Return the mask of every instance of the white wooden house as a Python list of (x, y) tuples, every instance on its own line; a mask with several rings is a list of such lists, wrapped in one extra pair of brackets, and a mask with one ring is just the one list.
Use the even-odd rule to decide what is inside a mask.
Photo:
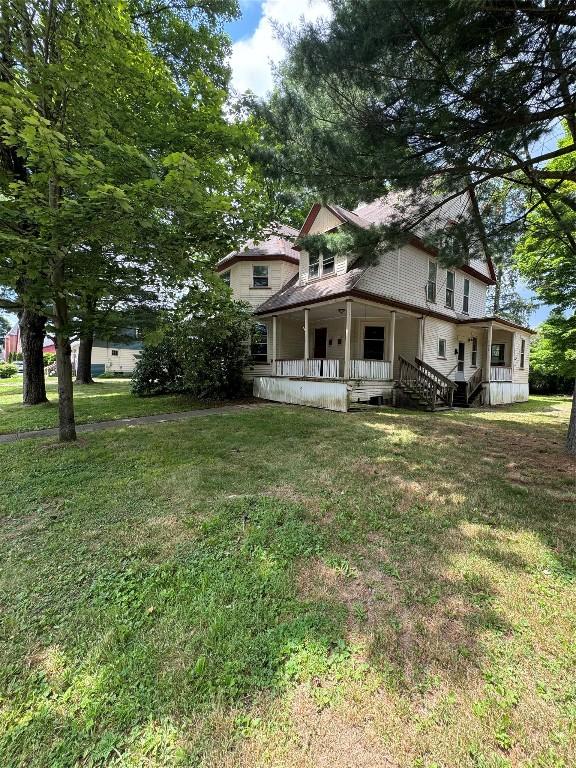
[[(314, 204), (299, 234), (289, 228), (278, 228), (275, 235), (224, 258), (216, 268), (231, 287), (234, 298), (250, 302), (259, 321), (258, 332), (252, 343), (253, 363), (247, 374), (253, 379), (255, 396), (282, 402), (310, 405), (345, 411), (355, 402), (395, 402), (431, 409), (483, 402), (491, 405), (525, 401), (528, 397), (529, 346), (533, 331), (497, 317), (486, 317), (486, 290), (496, 282), (491, 259), (475, 259), (460, 268), (447, 269), (438, 261), (438, 255), (415, 231), (406, 245), (384, 252), (367, 264), (354, 256), (314, 257), (294, 246), (295, 236), (333, 231), (345, 224), (366, 228), (385, 221), (391, 214), (391, 207), (382, 199), (351, 212), (334, 205)], [(469, 205), (466, 198), (442, 211), (447, 225)]]

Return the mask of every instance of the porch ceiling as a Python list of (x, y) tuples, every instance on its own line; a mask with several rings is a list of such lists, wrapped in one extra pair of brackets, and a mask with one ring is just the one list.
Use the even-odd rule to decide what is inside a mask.
[[(395, 309), (394, 307), (388, 307), (368, 303), (357, 300), (352, 300), (352, 319), (360, 320), (369, 319), (384, 319), (389, 318), (392, 311), (396, 311), (397, 317), (405, 315), (408, 316), (413, 316)], [(340, 319), (345, 322), (346, 314), (346, 300), (314, 304), (309, 307), (309, 319), (311, 323), (322, 320), (331, 320)], [(289, 311), (279, 312), (277, 314), (279, 321), (283, 318), (303, 321), (306, 306)]]

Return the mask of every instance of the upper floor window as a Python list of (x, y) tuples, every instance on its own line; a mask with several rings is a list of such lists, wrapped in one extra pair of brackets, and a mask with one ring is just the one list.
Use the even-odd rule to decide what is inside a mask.
[(470, 279), (464, 279), (463, 302), (462, 310), (464, 314), (469, 314), (469, 307), (470, 285)]
[(522, 370), (525, 366), (525, 352), (526, 344), (525, 339), (521, 339), (520, 354), (520, 367)]
[(263, 266), (253, 265), (253, 287), (260, 288), (265, 288), (269, 287), (268, 272), (268, 266)]
[(220, 276), (223, 282), (228, 286), (230, 286), (231, 277), (231, 273), (229, 269), (226, 271), (221, 273)]
[(436, 303), (436, 293), (437, 271), (437, 262), (430, 260), (429, 263), (428, 279), (426, 287), (426, 298), (428, 302)]
[(118, 356), (119, 354), (118, 350), (116, 349), (112, 349), (111, 351), (111, 355), (114, 356)]
[(452, 271), (447, 271), (446, 276), (446, 294), (445, 301), (446, 307), (450, 308), (454, 308), (454, 295), (455, 273)]
[(505, 366), (505, 343), (497, 343), (491, 345), (491, 366)]
[(253, 362), (263, 363), (267, 363), (267, 343), (268, 331), (266, 323), (256, 323), (254, 326), (251, 338), (251, 355)]
[(333, 273), (335, 269), (335, 262), (334, 255), (329, 253), (323, 254), (315, 254), (309, 253), (309, 263), (308, 274), (309, 280), (323, 275)]

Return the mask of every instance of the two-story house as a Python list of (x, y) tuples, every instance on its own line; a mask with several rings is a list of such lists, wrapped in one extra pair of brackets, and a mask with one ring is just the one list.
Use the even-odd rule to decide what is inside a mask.
[[(337, 205), (314, 204), (299, 233), (289, 228), (277, 229), (277, 234), (226, 257), (216, 267), (229, 285), (235, 299), (251, 302), (259, 322), (252, 345), (253, 363), (248, 375), (253, 378), (256, 397), (346, 411), (355, 402), (399, 402), (432, 409), (473, 403), (500, 404), (522, 401), (528, 398), (529, 345), (533, 331), (500, 318), (486, 316), (486, 289), (496, 282), (491, 259), (475, 259), (458, 268), (446, 268), (439, 262), (438, 253), (415, 232), (406, 244), (385, 252), (367, 262), (349, 255), (313, 256), (293, 245), (295, 236), (331, 232), (344, 225), (366, 228), (386, 221), (391, 214), (391, 206), (383, 198), (350, 212)], [(453, 204), (445, 214), (447, 222), (456, 214)]]

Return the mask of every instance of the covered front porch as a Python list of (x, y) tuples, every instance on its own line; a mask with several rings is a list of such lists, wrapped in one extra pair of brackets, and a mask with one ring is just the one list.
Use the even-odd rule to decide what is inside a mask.
[(330, 300), (266, 317), (267, 351), (266, 370), (254, 366), (254, 391), (257, 396), (303, 404), (314, 404), (338, 410), (346, 410), (346, 403), (363, 402), (392, 402), (394, 382), (399, 372), (399, 355), (415, 359), (422, 345), (422, 319), (414, 313), (403, 312), (385, 305), (346, 298), (339, 300)]

